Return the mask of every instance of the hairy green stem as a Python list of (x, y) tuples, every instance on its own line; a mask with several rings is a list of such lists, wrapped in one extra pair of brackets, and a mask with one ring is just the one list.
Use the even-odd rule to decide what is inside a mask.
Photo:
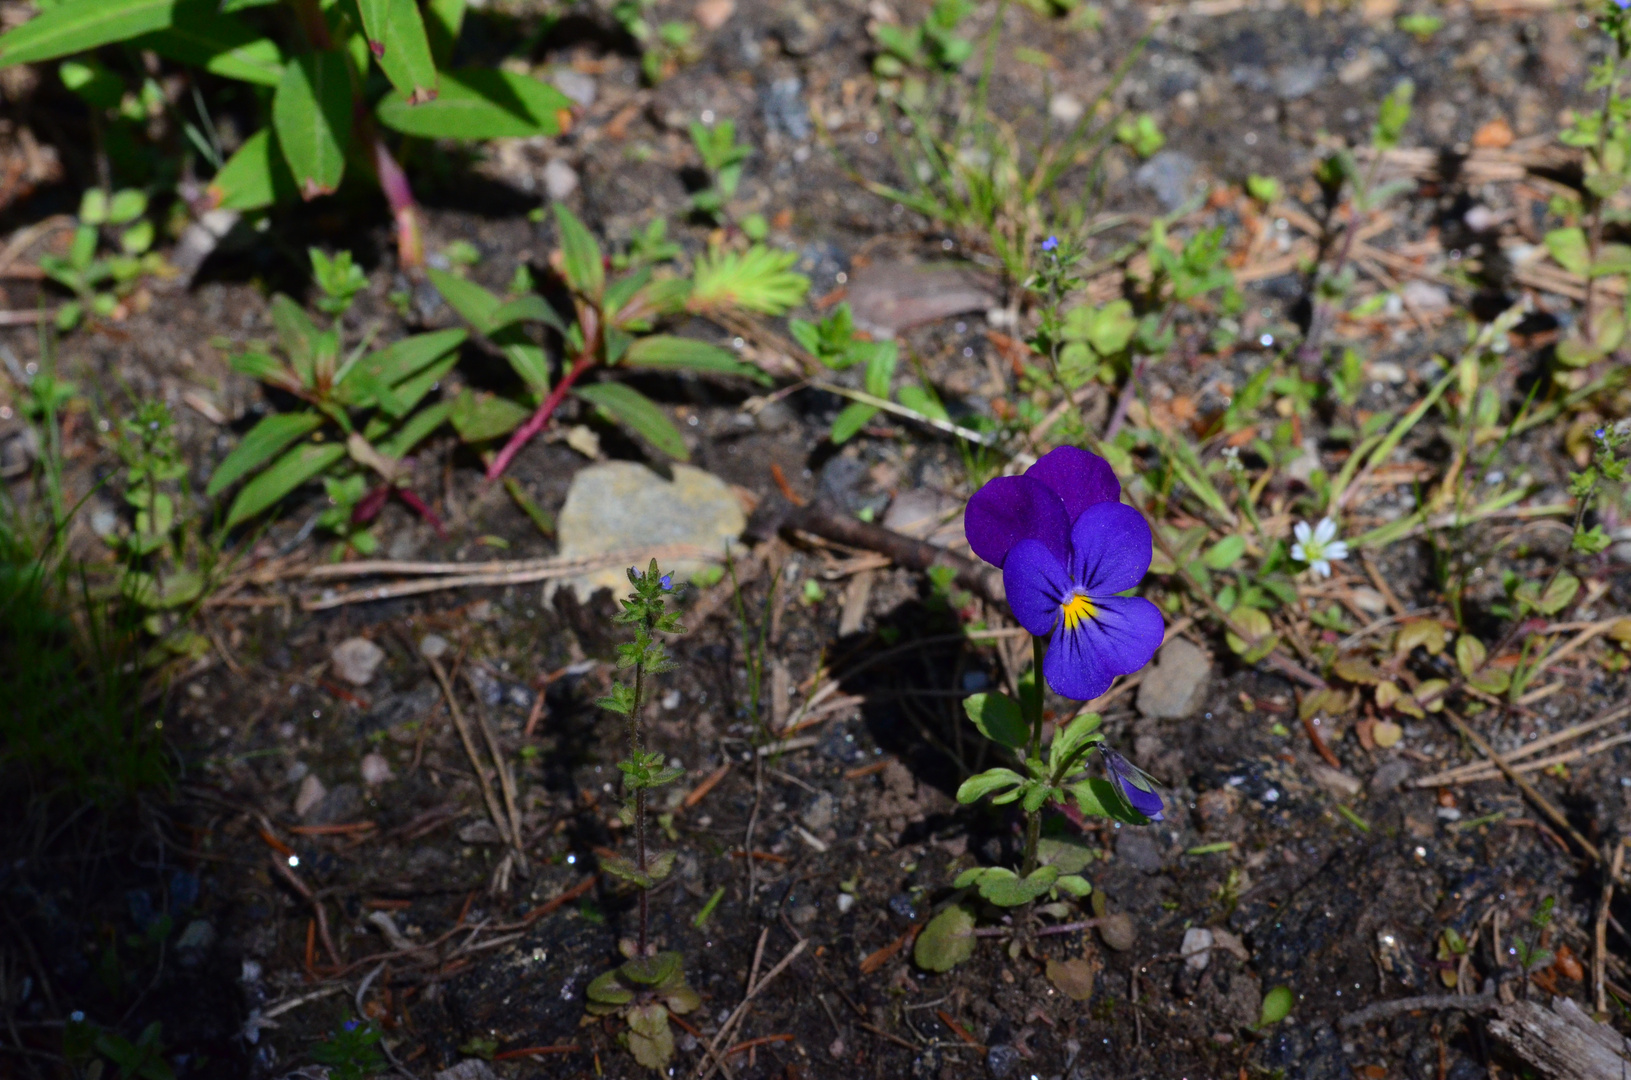
[[(1024, 706), (1030, 714), (1031, 738), (1027, 750), (1027, 767), (1032, 760), (1040, 760), (1043, 722), (1044, 685), (1042, 667), (1046, 644), (1041, 637), (1033, 636), (1033, 692), (1024, 698)], [(1026, 811), (1026, 832), (1021, 876), (1029, 876), (1036, 868), (1038, 847), (1040, 836), (1041, 813), (1040, 808), (1035, 811)]]

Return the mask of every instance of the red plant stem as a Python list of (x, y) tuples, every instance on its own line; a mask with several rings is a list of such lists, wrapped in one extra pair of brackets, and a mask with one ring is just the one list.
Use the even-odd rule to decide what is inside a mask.
[(497, 479), (524, 445), (542, 430), (573, 384), (595, 362), (594, 350), (586, 350), (563, 376), (537, 410), (512, 436), (490, 465), (486, 475), (489, 481)]
[[(423, 233), (418, 208), (406, 175), (377, 131), (372, 131), (373, 158), (377, 179), (391, 209), (395, 223), (399, 259), (402, 269), (416, 269), (424, 263)], [(370, 117), (365, 124), (370, 129), (374, 128)]]

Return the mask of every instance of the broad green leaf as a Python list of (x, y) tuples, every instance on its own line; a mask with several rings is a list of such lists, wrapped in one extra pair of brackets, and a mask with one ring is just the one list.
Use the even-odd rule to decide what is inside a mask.
[(831, 441), (836, 445), (841, 445), (860, 431), (862, 427), (878, 413), (878, 409), (874, 406), (858, 402), (852, 402), (843, 409), (834, 421), (830, 435)]
[(439, 69), (445, 68), (450, 60), (462, 26), (467, 0), (425, 0), (424, 23), (434, 62)]
[(1003, 871), (999, 868), (990, 868), (980, 879), (977, 886), (981, 896), (993, 904), (1003, 907), (1016, 907), (1029, 903), (1050, 890), (1059, 877), (1059, 870), (1052, 866), (1039, 866), (1027, 878), (1021, 878), (1009, 871)]
[(322, 421), (321, 415), (311, 412), (267, 415), (248, 432), (240, 443), (217, 467), (206, 488), (206, 495), (213, 497), (284, 450), (292, 443), (318, 428)]
[(250, 211), (293, 199), (298, 194), (298, 188), (272, 130), (267, 128), (253, 133), (226, 162), (210, 182), (207, 192), (211, 205), (224, 209)]
[(1275, 986), (1265, 994), (1261, 1006), (1259, 1028), (1270, 1026), (1283, 1020), (1290, 1014), (1295, 1002), (1294, 995), (1288, 986)]
[(417, 412), (386, 440), (378, 444), (378, 450), (389, 458), (401, 459), (411, 452), (415, 446), (449, 419), (452, 409), (452, 401), (441, 401)]
[(1586, 275), (1591, 263), (1589, 247), (1583, 228), (1574, 227), (1552, 230), (1543, 237), (1545, 246), (1556, 262), (1566, 270), (1582, 276)]
[(678, 952), (665, 951), (650, 957), (639, 957), (627, 961), (619, 968), (624, 981), (643, 985), (654, 986), (668, 980), (682, 968), (682, 958)]
[(519, 327), (510, 326), (495, 332), (492, 336), (494, 343), (498, 345), (515, 372), (540, 401), (550, 388), (548, 358), (543, 348), (531, 341)]
[(271, 315), (278, 338), (294, 369), (304, 384), (310, 387), (314, 379), (315, 360), (318, 350), (319, 331), (304, 310), (289, 297), (280, 293), (274, 295), (271, 302)]
[(931, 972), (944, 972), (967, 960), (972, 956), (977, 940), (974, 933), (975, 917), (965, 906), (955, 905), (936, 914), (918, 935), (914, 944), (913, 959), (919, 967)]
[(888, 399), (898, 359), (898, 350), (893, 342), (880, 343), (886, 347), (875, 349), (867, 361), (864, 377), (864, 385), (866, 392), (880, 399)]
[(350, 140), (352, 93), (346, 57), (336, 51), (305, 53), (287, 66), (272, 101), (272, 120), (281, 147), (302, 197), (309, 200), (335, 191), (344, 173), (346, 150)]
[(449, 419), (462, 440), (468, 443), (484, 441), (504, 435), (516, 428), (531, 414), (531, 410), (509, 399), (486, 393), (478, 395), (466, 387), (453, 402)]
[(1580, 579), (1567, 571), (1561, 571), (1553, 580), (1539, 599), (1536, 606), (1541, 613), (1548, 615), (1555, 615), (1570, 604), (1580, 588)]
[(1062, 875), (1073, 875), (1078, 874), (1098, 857), (1098, 853), (1095, 849), (1075, 841), (1042, 836), (1038, 842), (1038, 858), (1040, 863), (1056, 867)]
[(1623, 274), (1631, 272), (1631, 246), (1620, 243), (1606, 243), (1600, 245), (1597, 258), (1590, 266), (1590, 276), (1594, 278)]
[(969, 778), (962, 783), (956, 793), (957, 801), (962, 804), (970, 804), (987, 795), (1014, 787), (1024, 782), (1024, 778), (1012, 769), (1004, 768), (992, 768)]
[(1092, 894), (1092, 884), (1078, 875), (1062, 875), (1055, 882), (1053, 888), (1057, 891), (1079, 899)]
[(574, 290), (596, 302), (601, 299), (605, 284), (603, 253), (597, 241), (576, 215), (562, 203), (556, 202), (553, 207), (561, 243), (564, 277)]
[(654, 1003), (629, 1009), (627, 1019), (629, 1027), (628, 1046), (630, 1052), (638, 1063), (648, 1069), (663, 1073), (674, 1055), (674, 1038), (668, 1022), (668, 1012), (662, 1003)]
[(291, 450), (245, 486), (235, 499), (228, 514), (226, 526), (230, 528), (268, 509), (303, 483), (317, 476), (346, 455), (345, 445), (337, 443), (305, 443)]
[(1484, 665), (1487, 657), (1487, 650), (1481, 641), (1472, 635), (1464, 633), (1456, 640), (1455, 651), (1457, 665), (1464, 677), (1470, 677)]
[(181, 0), (176, 6), (170, 27), (136, 38), (132, 44), (139, 48), (146, 48), (175, 61), (202, 68), (215, 75), (266, 86), (278, 86), (284, 71), (284, 57), (276, 43), (236, 17), (220, 13), (211, 0)]
[(370, 51), (395, 88), (410, 107), (424, 104), (437, 98), (438, 77), (425, 27), (416, 0), (358, 0)]
[(680, 369), (738, 376), (766, 385), (772, 381), (761, 369), (737, 360), (729, 351), (706, 342), (670, 335), (652, 335), (636, 339), (625, 354), (622, 363), (631, 366), (665, 369)]
[(22, 63), (43, 61), (90, 50), (108, 44), (126, 40), (171, 26), (178, 0), (68, 0), (44, 10), (30, 20), (0, 36), (0, 68)]
[(619, 1005), (628, 1003), (633, 997), (633, 991), (623, 984), (618, 970), (614, 969), (596, 977), (585, 989), (585, 994), (590, 1000), (607, 1004)]
[(453, 309), (480, 333), (489, 334), (496, 330), (495, 315), (502, 303), (499, 298), (478, 284), (445, 271), (430, 267), (427, 272), (431, 282)]
[(469, 68), (441, 73), (437, 99), (415, 106), (398, 90), (394, 90), (379, 104), (378, 117), (383, 124), (401, 133), (426, 138), (448, 138), (475, 140), (504, 137), (554, 136), (560, 132), (559, 112), (570, 110), (571, 101), (554, 87), (529, 76), (488, 68)]
[(689, 460), (689, 451), (680, 432), (654, 402), (630, 388), (617, 382), (604, 382), (577, 387), (574, 392), (577, 396), (595, 405), (615, 421), (640, 436), (661, 452), (680, 461)]
[(1067, 790), (1084, 816), (1105, 817), (1128, 824), (1139, 825), (1149, 824), (1149, 820), (1132, 808), (1109, 781), (1101, 778), (1091, 778), (1069, 786)]
[(1226, 644), (1247, 663), (1255, 663), (1270, 653), (1278, 643), (1277, 635), (1273, 633), (1272, 623), (1267, 615), (1259, 609), (1241, 606), (1231, 613), (1232, 621), (1245, 633), (1256, 639), (1256, 644), (1230, 630), (1226, 631)]
[(555, 329), (564, 335), (568, 329), (560, 315), (548, 301), (536, 294), (528, 294), (501, 304), (490, 314), (490, 322), (494, 329), (523, 321), (541, 322)]
[(462, 329), (454, 328), (411, 336), (396, 342), (365, 357), (352, 370), (347, 381), (360, 375), (370, 376), (388, 386), (392, 386), (406, 379), (459, 346), (466, 340), (468, 333)]
[(1013, 749), (1019, 749), (1025, 745), (1030, 735), (1018, 702), (999, 692), (973, 694), (964, 700), (964, 709), (969, 718), (986, 738)]
[(1225, 537), (1207, 551), (1202, 557), (1203, 563), (1210, 569), (1220, 571), (1226, 569), (1239, 560), (1244, 553), (1246, 545), (1244, 538), (1236, 533)]
[(121, 592), (132, 602), (150, 610), (170, 610), (189, 604), (203, 592), (204, 579), (198, 572), (184, 569), (172, 569), (160, 579), (146, 572), (132, 571), (125, 574), (120, 583)]

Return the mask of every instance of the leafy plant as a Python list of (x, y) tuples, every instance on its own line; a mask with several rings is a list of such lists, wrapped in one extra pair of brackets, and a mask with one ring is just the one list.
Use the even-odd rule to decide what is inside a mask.
[(1127, 147), (1140, 159), (1146, 159), (1154, 155), (1165, 145), (1166, 139), (1153, 115), (1146, 113), (1133, 117), (1127, 117), (1120, 121), (1115, 130), (1115, 135), (1118, 142)]
[(687, 307), (698, 314), (714, 314), (739, 310), (774, 316), (782, 315), (802, 301), (809, 288), (809, 278), (790, 269), (798, 259), (797, 252), (777, 250), (755, 243), (744, 252), (712, 247), (695, 265)]
[(648, 793), (681, 777), (683, 768), (666, 764), (663, 753), (647, 750), (642, 708), (652, 695), (647, 680), (676, 667), (656, 634), (684, 634), (676, 613), (666, 611), (665, 595), (672, 589), (672, 576), (663, 574), (654, 558), (644, 572), (627, 571), (633, 589), (614, 621), (634, 627), (635, 639), (619, 646), (618, 670), (634, 669), (633, 685), (617, 681), (597, 704), (624, 717), (629, 756), (618, 763), (625, 792), (633, 795), (622, 811), (625, 822), (634, 828), (636, 854), (633, 860), (614, 855), (602, 858), (602, 869), (634, 886), (639, 892), (638, 938), (619, 943), (626, 962), (594, 979), (586, 990), (590, 1015), (623, 1015), (628, 1025), (628, 1046), (638, 1062), (657, 1071), (669, 1064), (674, 1047), (667, 1014), (691, 1012), (701, 1004), (700, 996), (686, 984), (681, 954), (671, 951), (659, 952), (649, 939), (648, 892), (673, 871), (674, 852), (652, 855), (647, 848)]
[[(415, 0), (357, 0), (356, 4), (292, 0), (293, 20), (264, 4), (241, 3), (225, 6), (206, 0), (62, 0), (0, 37), (0, 68), (85, 53), (121, 42), (225, 78), (249, 83), (268, 96), (267, 122), (221, 164), (208, 190), (211, 204), (249, 212), (298, 197), (309, 200), (334, 192), (355, 164), (373, 172), (394, 214), (402, 265), (417, 266), (423, 258), (418, 211), (407, 179), (378, 127), (421, 138), (477, 139), (558, 134), (570, 101), (555, 88), (530, 77), (490, 67), (445, 68), (464, 18), (465, 0), (432, 0), (423, 11)], [(76, 75), (82, 96), (98, 85), (97, 69), (88, 61)], [(369, 76), (377, 67), (388, 89), (376, 90)]]
[[(99, 188), (91, 188), (82, 196), (77, 225), (66, 255), (47, 254), (40, 257), (40, 267), (50, 279), (71, 291), (76, 298), (56, 309), (55, 326), (62, 332), (77, 326), (87, 313), (103, 318), (114, 314), (123, 298), (131, 294), (142, 275), (163, 273), (166, 264), (161, 256), (150, 250), (155, 237), (154, 223), (145, 217), (149, 203), (145, 192), (127, 187), (111, 195)], [(117, 251), (105, 253), (104, 234)]]
[(618, 0), (611, 7), (612, 17), (641, 48), (641, 68), (647, 83), (654, 85), (673, 74), (681, 65), (694, 62), (701, 54), (696, 42), (696, 27), (691, 23), (675, 20), (666, 20), (654, 24), (649, 16), (658, 0)]
[(354, 264), (352, 252), (344, 250), (331, 257), (314, 246), (309, 252), (314, 280), (324, 294), (315, 301), (318, 309), (337, 319), (343, 316), (353, 303), (356, 294), (367, 288), (368, 278), (361, 268)]
[(729, 120), (722, 120), (710, 127), (694, 120), (690, 127), (690, 135), (709, 181), (708, 186), (692, 194), (690, 206), (693, 212), (717, 222), (723, 218), (726, 204), (735, 195), (746, 159), (753, 153), (750, 144), (737, 142), (735, 124)]
[(311, 1055), (314, 1061), (328, 1068), (330, 1080), (362, 1080), (385, 1072), (390, 1065), (378, 1046), (384, 1032), (371, 1022), (352, 1019), (336, 1026), (328, 1038), (313, 1044)]
[(466, 331), (454, 329), (415, 335), (369, 353), (367, 338), (343, 355), (340, 329), (319, 330), (297, 303), (280, 293), (272, 298), (272, 316), (283, 360), (255, 347), (228, 359), (233, 369), (303, 401), (305, 409), (264, 416), (214, 471), (206, 490), (212, 497), (245, 480), (230, 506), (225, 524), (229, 528), (263, 513), (305, 482), (342, 467), (348, 458), (352, 468), (378, 479), (356, 511), (357, 520), (367, 521), (393, 494), (440, 527), (424, 502), (402, 485), (406, 478), (405, 456), (451, 417), (455, 404), (444, 400), (419, 408), (439, 380), (457, 363), (457, 347), (466, 339)]
[[(768, 381), (761, 370), (741, 362), (724, 349), (696, 340), (651, 332), (662, 318), (682, 312), (695, 292), (690, 283), (675, 277), (656, 278), (648, 265), (608, 281), (602, 248), (581, 221), (562, 205), (554, 207), (561, 243), (560, 275), (571, 296), (572, 310), (569, 322), (541, 295), (527, 294), (505, 301), (475, 284), (434, 269), (430, 278), (454, 309), (503, 352), (523, 385), (523, 401), (466, 392), (453, 404), (452, 421), (464, 441), (475, 443), (510, 435), (502, 449), (488, 461), (488, 478), (500, 477), (516, 453), (546, 425), (569, 392), (670, 457), (683, 461), (690, 456), (682, 436), (654, 402), (627, 385), (615, 381), (579, 382), (594, 368), (642, 369), (667, 372), (690, 371)], [(564, 372), (552, 381), (545, 352), (527, 336), (522, 323), (540, 323), (557, 333), (564, 349)]]
[(874, 73), (885, 78), (898, 78), (910, 68), (947, 72), (957, 71), (973, 54), (973, 42), (956, 34), (961, 24), (976, 9), (972, 0), (937, 0), (921, 23), (904, 27), (883, 23), (877, 24), (872, 32), (881, 50), (873, 62)]

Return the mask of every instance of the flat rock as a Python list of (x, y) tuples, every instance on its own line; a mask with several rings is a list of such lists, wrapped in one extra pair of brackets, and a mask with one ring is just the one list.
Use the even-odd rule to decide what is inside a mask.
[(1152, 874), (1161, 870), (1164, 862), (1163, 855), (1154, 836), (1146, 829), (1135, 827), (1123, 827), (1117, 836), (1115, 854), (1133, 867), (1147, 874)]
[(933, 489), (917, 488), (900, 493), (891, 502), (882, 520), (883, 527), (920, 539), (925, 538), (937, 529), (945, 518), (960, 507), (959, 501)]
[(488, 1063), (480, 1058), (468, 1058), (447, 1069), (434, 1073), (433, 1080), (497, 1080), (496, 1075)]
[(955, 315), (986, 311), (1000, 303), (991, 280), (968, 266), (946, 263), (915, 264), (898, 262), (879, 262), (854, 270), (847, 290), (855, 325), (878, 338), (892, 338), (905, 329)]
[(1136, 701), (1137, 707), (1146, 718), (1179, 719), (1193, 714), (1202, 704), (1210, 684), (1211, 664), (1204, 651), (1183, 637), (1175, 637), (1159, 649), (1154, 665), (1146, 670), (1140, 685)]
[(363, 637), (353, 637), (342, 642), (332, 650), (331, 660), (336, 674), (345, 681), (357, 686), (366, 686), (373, 678), (380, 664), (385, 659), (385, 653), (377, 644)]
[(1153, 193), (1165, 209), (1174, 210), (1183, 205), (1191, 195), (1198, 166), (1194, 158), (1180, 151), (1164, 150), (1154, 155), (1134, 172), (1133, 179), (1137, 185)]
[[(640, 463), (613, 461), (590, 465), (575, 474), (557, 521), (561, 558), (585, 558), (678, 544), (691, 545), (723, 553), (726, 542), (738, 537), (747, 524), (743, 508), (735, 493), (718, 477), (686, 464), (672, 466), (672, 481)], [(628, 591), (626, 568), (620, 566), (560, 581), (585, 600), (602, 587), (620, 593)], [(701, 568), (701, 562), (680, 560), (664, 565), (663, 570), (683, 577)]]

